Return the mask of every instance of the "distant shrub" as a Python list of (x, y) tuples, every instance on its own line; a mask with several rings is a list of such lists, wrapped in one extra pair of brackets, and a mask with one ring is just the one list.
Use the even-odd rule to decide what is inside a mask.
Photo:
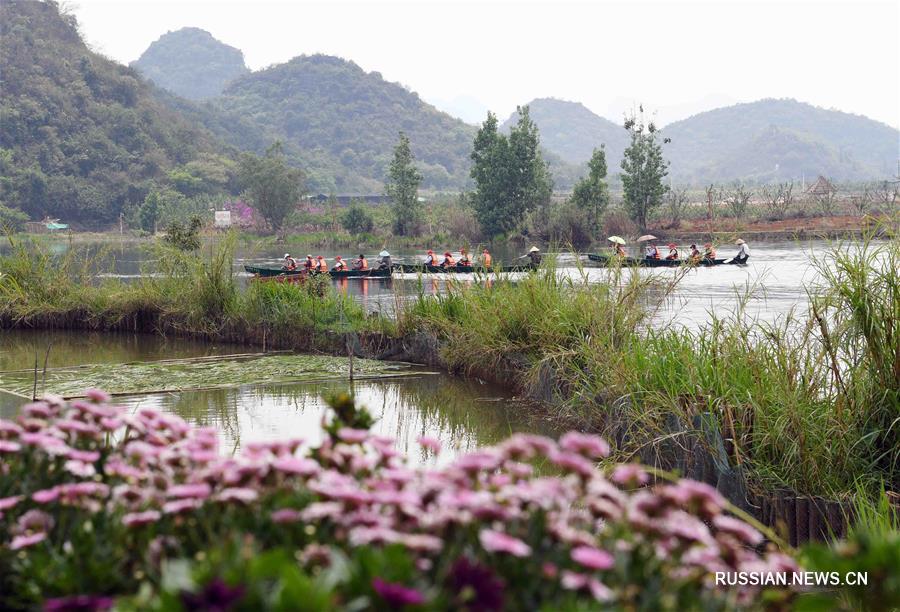
[(374, 227), (374, 221), (372, 215), (361, 205), (353, 202), (343, 214), (341, 218), (341, 223), (344, 229), (354, 235), (366, 233), (370, 233)]

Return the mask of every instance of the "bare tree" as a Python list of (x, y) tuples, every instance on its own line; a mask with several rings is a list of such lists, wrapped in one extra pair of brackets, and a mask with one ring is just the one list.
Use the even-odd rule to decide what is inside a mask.
[(671, 188), (663, 198), (671, 220), (671, 226), (677, 228), (684, 217), (688, 204), (687, 188), (683, 187), (678, 188)]
[(774, 219), (783, 219), (786, 215), (789, 208), (793, 205), (794, 199), (792, 194), (793, 186), (793, 181), (774, 185), (766, 185), (761, 188), (761, 195), (770, 217)]
[(858, 216), (864, 216), (870, 208), (873, 198), (871, 187), (866, 185), (861, 193), (850, 198), (851, 204)]
[(740, 219), (746, 216), (748, 206), (753, 194), (752, 190), (748, 189), (739, 181), (733, 184), (731, 189), (727, 192), (725, 200), (731, 210), (733, 216)]
[(707, 219), (711, 220), (715, 219), (715, 209), (714, 205), (721, 197), (721, 190), (713, 184), (709, 184), (705, 189), (708, 207), (707, 212)]
[(889, 181), (885, 180), (876, 184), (872, 189), (873, 198), (879, 205), (883, 212), (891, 214), (896, 210), (897, 203), (900, 198), (900, 181)]
[(818, 211), (825, 216), (830, 216), (834, 215), (837, 209), (838, 197), (838, 190), (834, 185), (833, 181), (829, 180), (829, 188), (813, 194), (813, 200)]

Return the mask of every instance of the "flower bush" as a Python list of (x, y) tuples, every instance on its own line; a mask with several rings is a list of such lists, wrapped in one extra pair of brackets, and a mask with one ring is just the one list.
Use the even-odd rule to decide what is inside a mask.
[[(726, 513), (726, 501), (709, 485), (687, 480), (650, 485), (648, 474), (636, 464), (597, 468), (610, 449), (601, 438), (573, 432), (557, 440), (518, 433), (499, 445), (462, 456), (442, 468), (411, 468), (391, 440), (369, 432), (373, 419), (347, 396), (333, 397), (325, 441), (313, 449), (299, 439), (247, 444), (235, 457), (219, 454), (215, 429), (191, 426), (177, 417), (146, 408), (132, 414), (111, 405), (105, 392), (90, 391), (87, 399), (68, 402), (52, 397), (25, 406), (15, 421), (0, 421), (0, 608), (99, 609), (252, 609), (333, 609), (337, 607), (483, 610), (599, 607), (642, 609), (762, 607), (790, 601), (795, 594), (783, 588), (714, 585), (715, 571), (794, 571), (797, 566), (750, 525)], [(439, 442), (424, 437), (419, 443), (431, 453), (440, 453)], [(552, 475), (534, 469), (537, 462), (552, 464)]]

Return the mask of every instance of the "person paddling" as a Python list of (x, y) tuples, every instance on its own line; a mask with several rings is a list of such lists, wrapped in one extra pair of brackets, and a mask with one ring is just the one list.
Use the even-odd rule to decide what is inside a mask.
[(481, 258), (481, 263), (484, 268), (490, 268), (492, 265), (492, 257), (488, 249), (484, 247)]
[(666, 255), (666, 260), (676, 260), (680, 257), (677, 249), (677, 245), (673, 243), (668, 244), (669, 252), (667, 256)]
[(354, 261), (353, 266), (354, 270), (364, 271), (369, 269), (367, 260), (364, 255), (365, 254), (360, 254), (358, 259)]
[(749, 247), (744, 240), (740, 238), (734, 243), (739, 246), (739, 251), (733, 258), (734, 263), (743, 264), (748, 260), (750, 255), (750, 251)]
[(313, 271), (317, 266), (316, 262), (311, 254), (308, 254), (304, 263), (304, 267), (307, 272)]
[(459, 266), (465, 266), (469, 267), (472, 266), (472, 262), (471, 258), (468, 253), (467, 249), (463, 247), (460, 250), (461, 255), (459, 260), (457, 264)]
[(540, 250), (536, 246), (532, 246), (526, 256), (530, 259), (530, 262), (533, 267), (538, 267), (542, 260), (542, 256)]
[(715, 260), (716, 256), (716, 251), (711, 243), (706, 243), (704, 246), (703, 258), (709, 261)]
[(441, 264), (441, 267), (443, 268), (456, 267), (456, 262), (452, 256), (451, 252), (447, 251), (444, 254), (444, 259)]
[(437, 264), (433, 250), (429, 249), (427, 252), (426, 257), (424, 263), (425, 266), (436, 266)]
[(282, 266), (283, 270), (291, 271), (295, 270), (297, 266), (296, 261), (289, 255), (291, 254), (286, 253), (283, 258), (284, 262)]
[(392, 268), (392, 259), (390, 253), (386, 250), (382, 250), (379, 254), (380, 259), (378, 268), (379, 270), (390, 269)]
[(651, 243), (646, 247), (645, 256), (648, 259), (659, 259), (660, 257), (659, 251), (657, 246), (655, 243)]
[(335, 257), (335, 264), (332, 268), (333, 271), (345, 271), (347, 266), (340, 255)]
[(701, 254), (696, 245), (697, 244), (690, 244), (690, 259), (693, 261), (699, 261), (701, 258)]

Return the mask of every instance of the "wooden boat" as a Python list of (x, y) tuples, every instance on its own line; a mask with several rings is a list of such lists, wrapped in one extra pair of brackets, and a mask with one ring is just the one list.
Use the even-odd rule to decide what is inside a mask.
[[(626, 266), (655, 267), (677, 267), (683, 265), (710, 267), (713, 266), (737, 264), (732, 260), (727, 260), (724, 258), (719, 258), (711, 260), (707, 259), (702, 259), (695, 261), (680, 259), (674, 260), (625, 257), (621, 261), (621, 265)], [(591, 253), (588, 256), (589, 260), (596, 262), (604, 266), (608, 265), (612, 257), (607, 255)]]
[[(309, 275), (314, 276), (324, 274), (323, 272), (315, 272), (309, 273), (303, 268), (289, 271), (278, 268), (273, 268), (245, 265), (244, 267), (247, 272), (254, 275), (259, 278), (288, 277), (301, 277)], [(327, 274), (333, 278), (386, 278), (391, 276), (391, 269), (383, 269), (329, 271)]]
[(481, 266), (464, 266), (458, 265), (445, 268), (440, 266), (427, 266), (424, 264), (394, 264), (394, 270), (405, 273), (459, 273), (461, 274), (474, 273), (482, 274), (487, 273), (496, 273), (527, 272), (535, 268), (531, 265), (500, 266), (488, 268)]

